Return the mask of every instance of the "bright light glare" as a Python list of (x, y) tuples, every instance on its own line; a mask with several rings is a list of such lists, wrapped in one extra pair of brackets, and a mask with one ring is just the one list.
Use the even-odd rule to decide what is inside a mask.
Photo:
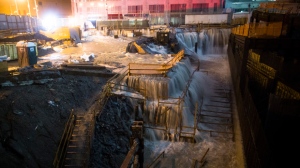
[(74, 18), (70, 18), (68, 24), (68, 26), (72, 26), (70, 27), (75, 26), (76, 26), (76, 19)]
[(100, 7), (101, 7), (105, 6), (101, 3), (98, 3), (99, 8)]
[(52, 15), (48, 15), (42, 19), (42, 24), (44, 28), (48, 31), (56, 27), (56, 24), (57, 20), (56, 16)]

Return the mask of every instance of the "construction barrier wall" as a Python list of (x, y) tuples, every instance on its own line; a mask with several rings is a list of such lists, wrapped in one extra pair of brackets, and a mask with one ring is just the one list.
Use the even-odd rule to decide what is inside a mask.
[(287, 13), (292, 14), (299, 14), (300, 10), (299, 12), (300, 5), (299, 3), (295, 3), (281, 2), (261, 2), (258, 8), (259, 11), (274, 13), (287, 14)]
[(26, 15), (10, 15), (0, 14), (0, 38), (3, 37), (4, 30), (6, 34), (12, 33), (10, 34), (25, 33), (32, 33), (37, 31), (37, 20), (35, 17), (31, 17)]
[[(6, 43), (0, 43), (0, 56), (2, 56), (7, 55), (5, 56), (10, 57), (9, 60), (17, 60), (18, 58), (17, 48), (16, 45), (18, 43), (14, 42), (16, 43), (10, 42), (12, 43), (8, 42)], [(36, 47), (36, 56), (38, 56), (38, 50), (36, 42), (34, 42)]]
[(277, 96), (284, 99), (293, 99), (300, 100), (300, 93), (296, 91), (288, 86), (281, 82), (278, 82), (276, 88), (276, 96)]
[(271, 37), (275, 38), (276, 37), (280, 37), (282, 29), (282, 22), (271, 22), (269, 23), (250, 23), (242, 25), (232, 28), (232, 33), (238, 35), (249, 37)]
[[(299, 86), (287, 83), (289, 76), (284, 76), (282, 71), (287, 71), (292, 66), (284, 66), (284, 70), (282, 64), (286, 64), (282, 59), (290, 59), (291, 55), (275, 55), (272, 46), (261, 46), (258, 40), (262, 43), (270, 42), (267, 39), (255, 39), (244, 36), (238, 36), (231, 34), (228, 47), (228, 55), (237, 104), (239, 118), (242, 135), (245, 158), (247, 167), (266, 168), (289, 167), (290, 164), (295, 162), (297, 158), (292, 155), (290, 151), (296, 149), (292, 147), (298, 145), (299, 139), (294, 136), (300, 126), (299, 110), (300, 99)], [(298, 50), (297, 46), (290, 45), (289, 47), (281, 46), (276, 49), (289, 52), (294, 52)], [(294, 75), (293, 82), (300, 81)], [(282, 42), (274, 40), (278, 43), (284, 43), (284, 39)], [(289, 159), (289, 163), (285, 162)]]
[(16, 46), (16, 43), (3, 43), (1, 44), (0, 42), (0, 56), (6, 55), (6, 56), (10, 57), (11, 60), (14, 60), (18, 58)]

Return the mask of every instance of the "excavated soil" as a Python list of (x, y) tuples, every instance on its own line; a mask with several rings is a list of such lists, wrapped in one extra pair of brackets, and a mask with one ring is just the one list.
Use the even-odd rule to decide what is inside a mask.
[(117, 168), (121, 166), (130, 148), (130, 137), (132, 134), (131, 130), (132, 122), (132, 116), (133, 108), (130, 102), (126, 97), (118, 96), (110, 96), (103, 110), (96, 120), (94, 139), (90, 157), (90, 168), (98, 168), (102, 167), (109, 168)]
[[(95, 60), (86, 64), (91, 65), (103, 62), (102, 59), (115, 52), (126, 52), (126, 47), (130, 40), (118, 39), (102, 36), (88, 36), (80, 47), (69, 47), (61, 46), (43, 49), (38, 49), (38, 64), (42, 67), (27, 67), (14, 70), (18, 65), (18, 60), (8, 61), (8, 67), (12, 67), (15, 72), (16, 76), (10, 76), (6, 73), (0, 73), (0, 152), (0, 168), (18, 168), (22, 167), (35, 168), (52, 168), (55, 155), (67, 122), (71, 112), (78, 113), (84, 113), (97, 106), (92, 106), (98, 103), (102, 88), (113, 74), (110, 69), (101, 69), (91, 70), (85, 75), (85, 71), (59, 70), (61, 64), (67, 64), (74, 59), (80, 60), (80, 55), (95, 53)], [(91, 152), (90, 167), (119, 167), (124, 159), (130, 147), (129, 139), (131, 122), (129, 114), (123, 112), (132, 109), (126, 99), (121, 97), (114, 97), (109, 99), (103, 111), (103, 115), (99, 115), (96, 120), (94, 148)], [(114, 46), (119, 46), (117, 51)], [(122, 68), (124, 65), (116, 65)]]
[(86, 112), (91, 105), (96, 101), (96, 97), (101, 93), (102, 86), (108, 81), (108, 77), (83, 76), (63, 74), (59, 74), (57, 78), (53, 78), (45, 82), (38, 82), (27, 85), (20, 85), (1, 87), (0, 90), (0, 139), (1, 143), (0, 148), (0, 164), (2, 168), (25, 167), (31, 168), (40, 167), (47, 168), (53, 167), (53, 162), (57, 148), (64, 130), (65, 125), (71, 112), (77, 113)]

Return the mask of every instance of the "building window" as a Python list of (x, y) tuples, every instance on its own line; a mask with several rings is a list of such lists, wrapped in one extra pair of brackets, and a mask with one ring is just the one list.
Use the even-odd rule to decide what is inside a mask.
[(192, 4), (192, 12), (208, 12), (208, 3), (195, 3), (197, 4)]
[(91, 7), (87, 7), (87, 13), (91, 14), (92, 12), (92, 8)]
[(164, 5), (149, 5), (149, 12), (152, 13), (164, 13)]
[(122, 13), (121, 6), (113, 6), (108, 8), (108, 13), (111, 14), (117, 14)]
[(217, 3), (214, 3), (214, 12), (217, 12)]
[(90, 14), (96, 14), (99, 10), (100, 12), (100, 8), (95, 6), (96, 7), (87, 7), (87, 13)]
[(142, 5), (138, 5), (136, 6), (128, 6), (128, 13), (142, 13)]
[(112, 6), (108, 8), (108, 19), (123, 19), (122, 11), (122, 7), (120, 6)]
[(123, 19), (123, 15), (121, 14), (108, 14), (108, 19)]
[(171, 12), (186, 12), (186, 4), (171, 4)]

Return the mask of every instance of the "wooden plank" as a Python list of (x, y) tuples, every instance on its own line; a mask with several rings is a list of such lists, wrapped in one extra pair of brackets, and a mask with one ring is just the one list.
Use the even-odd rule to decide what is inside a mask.
[(162, 71), (153, 70), (149, 70), (147, 69), (145, 70), (130, 70), (130, 74), (136, 74), (143, 75), (141, 74), (150, 75), (163, 75), (166, 73)]

